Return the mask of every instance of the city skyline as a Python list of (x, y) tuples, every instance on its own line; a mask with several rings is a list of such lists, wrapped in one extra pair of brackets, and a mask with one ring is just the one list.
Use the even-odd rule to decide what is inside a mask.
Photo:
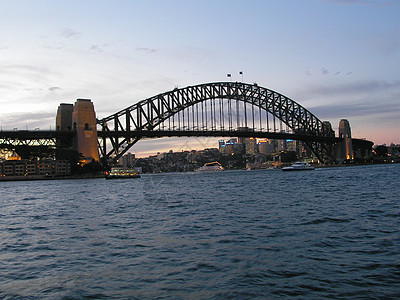
[[(2, 1), (0, 53), (0, 84), (1, 100), (0, 124), (3, 130), (24, 129), (54, 129), (57, 106), (61, 103), (72, 103), (79, 98), (87, 98), (93, 101), (98, 118), (106, 117), (139, 101), (175, 88), (215, 81), (235, 81), (254, 82), (285, 95), (305, 107), (322, 120), (331, 122), (336, 133), (340, 119), (349, 119), (353, 137), (369, 139), (376, 144), (399, 144), (400, 78), (396, 61), (400, 61), (400, 3), (393, 1), (353, 0), (277, 1), (246, 1), (233, 3), (226, 1), (38, 1), (7, 1)], [(202, 149), (217, 142), (216, 138), (171, 139), (142, 140), (130, 150), (140, 156), (158, 152)]]

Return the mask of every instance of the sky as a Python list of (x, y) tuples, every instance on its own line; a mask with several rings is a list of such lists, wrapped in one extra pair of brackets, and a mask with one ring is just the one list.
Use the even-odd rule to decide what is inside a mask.
[[(337, 131), (339, 119), (349, 119), (353, 137), (369, 139), (376, 144), (400, 143), (400, 1), (396, 0), (156, 0), (77, 0), (0, 0), (0, 125), (2, 130), (54, 129), (57, 108), (60, 103), (74, 103), (79, 97), (93, 100), (98, 118), (104, 118), (139, 101), (179, 87), (211, 82), (229, 81), (226, 74), (232, 74), (232, 80), (241, 81), (240, 70), (244, 82), (257, 84), (285, 95), (308, 109), (323, 121), (329, 120)], [(171, 150), (198, 150), (208, 147), (217, 147), (216, 138), (166, 138), (138, 142), (131, 151), (139, 156)]]

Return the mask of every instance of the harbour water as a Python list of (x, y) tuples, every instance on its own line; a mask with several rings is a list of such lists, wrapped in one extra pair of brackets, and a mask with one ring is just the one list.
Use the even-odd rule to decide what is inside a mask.
[(18, 182), (0, 182), (0, 299), (151, 299), (275, 299), (282, 298), (307, 299), (336, 298), (355, 299), (376, 298), (395, 299), (400, 297), (400, 165), (384, 165), (318, 169), (314, 171), (285, 173), (278, 170), (234, 171), (207, 173), (145, 174), (140, 179), (107, 181), (103, 179)]

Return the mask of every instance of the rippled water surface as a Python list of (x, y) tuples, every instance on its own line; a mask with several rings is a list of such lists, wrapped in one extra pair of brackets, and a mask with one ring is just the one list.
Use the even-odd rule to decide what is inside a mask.
[(214, 299), (295, 298), (341, 298), (352, 299), (400, 297), (400, 165), (373, 166), (319, 169), (315, 171), (286, 173), (274, 170), (144, 175), (138, 180), (108, 180), (100, 179), (20, 182), (0, 182), (0, 298), (13, 299), (34, 299), (135, 298)]

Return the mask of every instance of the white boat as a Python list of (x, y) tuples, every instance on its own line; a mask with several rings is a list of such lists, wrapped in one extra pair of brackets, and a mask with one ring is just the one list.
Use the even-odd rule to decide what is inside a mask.
[(136, 178), (140, 178), (139, 171), (136, 169), (130, 169), (117, 167), (113, 167), (110, 172), (106, 172), (105, 174), (105, 178), (108, 179), (123, 179)]
[(223, 171), (225, 170), (221, 164), (219, 162), (215, 161), (215, 162), (206, 163), (205, 165), (195, 170), (197, 172), (207, 172), (211, 171), (212, 172), (219, 171)]
[(311, 170), (315, 170), (315, 168), (311, 166), (310, 167), (308, 163), (299, 162), (295, 162), (295, 163), (291, 165), (293, 166), (287, 167), (282, 168), (282, 171), (300, 171)]

